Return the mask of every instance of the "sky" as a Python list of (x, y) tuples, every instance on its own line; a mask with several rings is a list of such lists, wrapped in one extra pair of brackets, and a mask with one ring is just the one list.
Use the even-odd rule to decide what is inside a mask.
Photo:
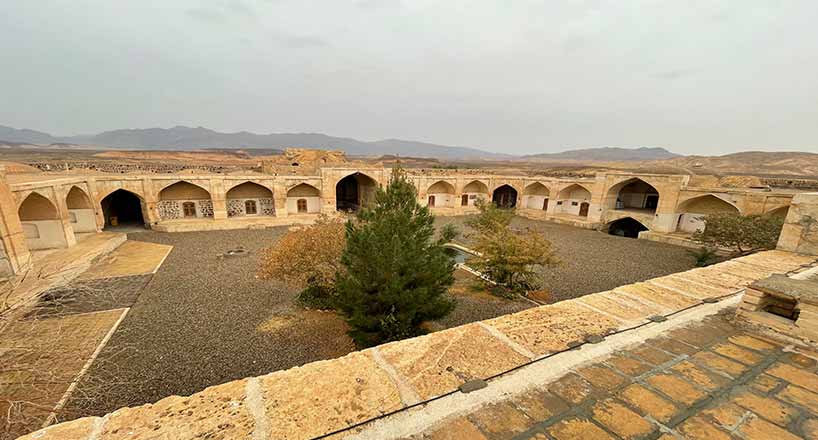
[(678, 153), (715, 155), (745, 150), (818, 152), (818, 2), (811, 0), (664, 1), (646, 0), (578, 1), (340, 0), (1, 0), (0, 5), (0, 125), (41, 130), (56, 135), (85, 134), (120, 128), (203, 126), (219, 131), (316, 132), (365, 140), (396, 138), (479, 148), (504, 153), (531, 154), (600, 146), (661, 146)]

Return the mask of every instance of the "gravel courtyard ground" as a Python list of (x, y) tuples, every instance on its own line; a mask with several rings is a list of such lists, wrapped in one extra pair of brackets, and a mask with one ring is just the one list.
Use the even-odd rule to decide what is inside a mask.
[[(558, 256), (562, 261), (561, 265), (543, 270), (544, 290), (551, 292), (553, 302), (586, 294), (608, 290), (619, 286), (694, 268), (695, 260), (685, 248), (656, 242), (614, 236), (601, 232), (519, 217), (515, 217), (511, 227), (520, 228), (531, 228), (543, 234), (552, 244)], [(470, 230), (464, 223), (468, 217), (436, 217), (438, 227), (447, 224), (454, 224), (461, 232), (461, 237), (456, 240), (468, 246), (471, 241), (468, 237)]]
[[(172, 245), (173, 250), (158, 271), (150, 277), (127, 316), (84, 378), (67, 409), (74, 415), (102, 414), (123, 406), (151, 402), (170, 395), (186, 395), (219, 383), (340, 356), (354, 349), (343, 321), (334, 313), (306, 311), (294, 303), (296, 292), (278, 283), (255, 278), (257, 259), (261, 249), (272, 245), (287, 229), (283, 227), (274, 229), (173, 233), (142, 232), (130, 234), (128, 239)], [(597, 232), (517, 218), (514, 225), (538, 228), (552, 241), (565, 264), (545, 272), (546, 288), (553, 292), (555, 300), (609, 289), (620, 285), (691, 268), (694, 261), (684, 249), (646, 241), (614, 237)], [(473, 281), (463, 272), (458, 270), (457, 281), (451, 293), (459, 305), (450, 316), (431, 325), (434, 330), (518, 311), (533, 306), (525, 300), (508, 300), (494, 297), (471, 287)], [(224, 252), (241, 247), (248, 251), (244, 256), (223, 257)], [(464, 217), (438, 218), (438, 224), (451, 223), (462, 225)]]

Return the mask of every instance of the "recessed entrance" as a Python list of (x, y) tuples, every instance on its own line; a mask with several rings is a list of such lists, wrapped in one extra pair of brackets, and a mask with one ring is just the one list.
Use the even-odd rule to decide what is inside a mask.
[(143, 217), (142, 202), (139, 196), (126, 190), (119, 189), (106, 196), (101, 202), (101, 206), (103, 211), (105, 226), (106, 229), (124, 226), (144, 226), (145, 222)]
[(356, 211), (363, 206), (367, 206), (373, 199), (377, 184), (374, 179), (359, 172), (356, 172), (340, 180), (336, 185), (336, 209), (339, 211)]
[(627, 218), (618, 219), (608, 224), (608, 234), (613, 235), (631, 238), (637, 238), (640, 232), (649, 230), (643, 224), (632, 218), (626, 217)]
[(503, 185), (494, 190), (492, 200), (495, 205), (500, 208), (513, 208), (516, 206), (517, 196), (517, 192), (514, 188), (509, 185)]

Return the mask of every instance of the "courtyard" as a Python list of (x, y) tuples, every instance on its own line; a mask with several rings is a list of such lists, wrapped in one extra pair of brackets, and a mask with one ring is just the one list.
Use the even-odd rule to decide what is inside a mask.
[[(342, 319), (334, 313), (303, 309), (295, 300), (298, 292), (274, 281), (256, 279), (257, 258), (264, 248), (273, 245), (287, 230), (286, 226), (268, 229), (177, 233), (140, 232), (128, 234), (129, 243), (154, 243), (173, 247), (155, 274), (128, 275), (114, 271), (109, 278), (97, 273), (93, 282), (80, 278), (54, 295), (73, 299), (61, 305), (61, 313), (83, 312), (130, 307), (129, 311), (72, 394), (58, 419), (65, 420), (85, 415), (100, 415), (118, 408), (152, 402), (170, 395), (188, 395), (212, 385), (341, 356), (355, 349)], [(692, 268), (693, 259), (685, 248), (607, 235), (599, 232), (520, 218), (514, 219), (514, 226), (536, 228), (552, 242), (563, 264), (544, 270), (544, 290), (551, 292), (549, 303)], [(458, 303), (451, 315), (429, 326), (432, 331), (520, 311), (536, 305), (528, 300), (493, 297), (469, 274), (459, 269), (449, 295)], [(439, 217), (438, 226), (454, 222), (463, 232), (466, 217)], [(468, 237), (457, 240), (468, 245)], [(241, 249), (231, 257), (225, 253)]]

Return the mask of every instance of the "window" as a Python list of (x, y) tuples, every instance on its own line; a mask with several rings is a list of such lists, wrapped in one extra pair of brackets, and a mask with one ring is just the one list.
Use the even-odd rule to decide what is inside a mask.
[(466, 206), (468, 205), (469, 195), (465, 194), (463, 194), (461, 198), (461, 206)]
[(300, 213), (304, 213), (308, 212), (307, 201), (307, 200), (302, 198), (297, 200), (297, 212)]
[(76, 223), (78, 222), (77, 217), (75, 212), (70, 212), (69, 210), (69, 219), (70, 223)]
[(428, 206), (430, 207), (434, 207), (435, 205), (435, 197), (434, 195), (430, 195), (428, 198)]
[(257, 214), (257, 208), (256, 201), (254, 200), (246, 200), (245, 203), (245, 214), (249, 215), (253, 215)]
[(184, 202), (183, 205), (183, 213), (184, 217), (195, 217), (197, 216), (196, 211), (196, 207), (194, 202)]
[(570, 204), (572, 204), (572, 206), (578, 206), (579, 204), (578, 202), (574, 201)]

